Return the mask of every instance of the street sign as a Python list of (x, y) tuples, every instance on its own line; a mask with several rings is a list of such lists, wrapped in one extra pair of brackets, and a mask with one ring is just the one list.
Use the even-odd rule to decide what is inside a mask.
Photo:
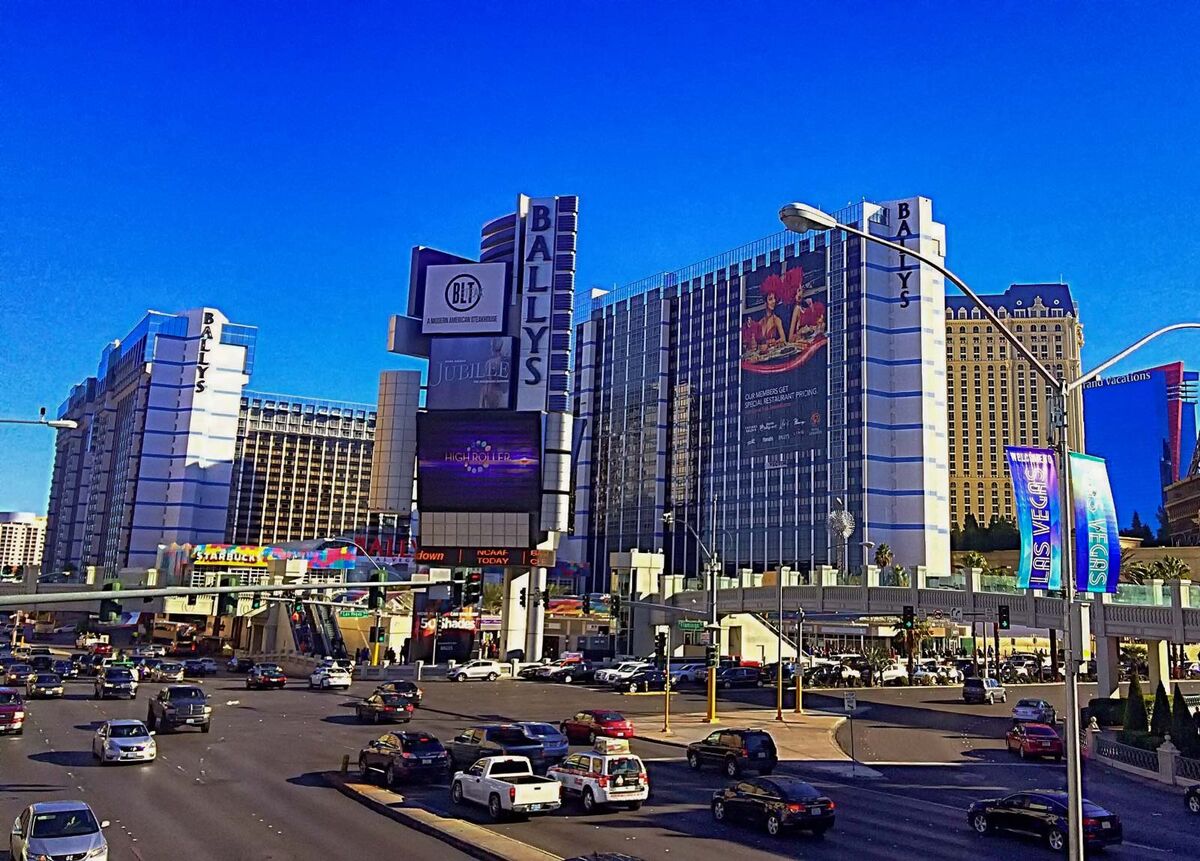
[(844, 695), (844, 710), (848, 713), (853, 713), (856, 709), (856, 694), (848, 690)]
[(943, 617), (943, 611), (939, 609), (938, 610), (934, 610), (932, 614), (932, 618), (937, 621), (941, 621)]
[(340, 610), (338, 614), (340, 618), (364, 618), (369, 615), (369, 611), (365, 610)]
[(963, 610), (960, 608), (951, 608), (951, 619), (956, 623), (963, 623)]
[(676, 621), (678, 629), (686, 631), (691, 631), (702, 630), (706, 627), (706, 623), (702, 620), (682, 619)]

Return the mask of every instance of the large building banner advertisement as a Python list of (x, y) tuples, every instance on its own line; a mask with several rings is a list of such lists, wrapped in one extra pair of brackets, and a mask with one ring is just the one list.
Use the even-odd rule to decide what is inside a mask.
[(827, 382), (827, 353), (825, 254), (823, 250), (805, 253), (785, 261), (756, 269), (742, 276), (741, 372), (743, 453), (756, 457), (822, 449), (826, 438)]
[(513, 369), (513, 339), (508, 337), (479, 338), (433, 339), (431, 343), (426, 406), (432, 410), (461, 409), (509, 409), (511, 401), (511, 388)]
[(1076, 589), (1081, 592), (1116, 593), (1120, 569), (1120, 554), (1117, 518), (1105, 460), (1073, 451), (1070, 455), (1070, 478), (1074, 508), (1074, 540)]
[(541, 414), (504, 411), (443, 411), (419, 413), (417, 417), (418, 479), (418, 509), (423, 512), (533, 512), (541, 508)]
[(1061, 589), (1062, 535), (1062, 514), (1060, 510), (1058, 476), (1053, 449), (1008, 446), (1005, 450), (1013, 484), (1020, 539), (1020, 558), (1017, 580), (1017, 587), (1050, 590)]

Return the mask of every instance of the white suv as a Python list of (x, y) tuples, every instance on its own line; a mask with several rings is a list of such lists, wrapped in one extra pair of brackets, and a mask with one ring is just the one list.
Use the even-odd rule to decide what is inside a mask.
[(340, 688), (349, 689), (352, 682), (351, 674), (342, 667), (335, 664), (323, 664), (315, 669), (310, 675), (308, 685), (310, 689), (318, 687), (323, 689)]
[(654, 666), (643, 661), (626, 661), (613, 668), (598, 671), (595, 675), (596, 683), (611, 684), (627, 679), (635, 673), (642, 670), (652, 668)]
[(495, 681), (501, 676), (501, 665), (495, 661), (487, 660), (473, 660), (463, 665), (454, 667), (447, 672), (448, 679), (461, 682), (473, 679), (480, 679), (488, 681)]

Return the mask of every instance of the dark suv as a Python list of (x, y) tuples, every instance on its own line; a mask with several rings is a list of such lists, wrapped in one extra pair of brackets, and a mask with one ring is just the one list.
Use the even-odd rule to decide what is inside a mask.
[(769, 775), (777, 765), (778, 759), (776, 746), (770, 734), (764, 730), (746, 729), (723, 729), (712, 733), (702, 740), (689, 744), (687, 750), (687, 761), (692, 769), (699, 770), (704, 764), (720, 764), (729, 778), (737, 777), (743, 770), (753, 770), (762, 775)]
[(382, 775), (385, 785), (390, 787), (405, 780), (419, 778), (434, 779), (448, 775), (450, 771), (450, 756), (438, 739), (426, 733), (418, 732), (392, 732), (372, 741), (360, 750), (358, 761), (361, 777), (368, 782), (375, 776)]
[(161, 689), (157, 695), (149, 701), (146, 723), (149, 729), (167, 731), (183, 726), (194, 726), (200, 728), (202, 732), (207, 733), (211, 730), (212, 707), (208, 705), (208, 697), (200, 687), (193, 685), (170, 685)]
[(716, 684), (718, 688), (727, 689), (738, 687), (756, 687), (760, 685), (759, 672), (758, 667), (730, 667), (717, 671)]
[(464, 770), (474, 764), (479, 758), (491, 756), (523, 756), (529, 758), (534, 769), (538, 770), (546, 765), (544, 748), (541, 742), (527, 734), (523, 728), (514, 724), (499, 724), (472, 727), (464, 730), (456, 736), (446, 745), (455, 766)]

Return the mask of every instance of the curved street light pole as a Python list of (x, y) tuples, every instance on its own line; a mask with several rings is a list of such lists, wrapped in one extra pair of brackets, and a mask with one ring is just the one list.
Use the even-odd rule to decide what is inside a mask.
[[(371, 666), (376, 667), (380, 665), (380, 642), (382, 630), (382, 607), (374, 608), (374, 627), (376, 634), (372, 643), (371, 658)], [(369, 560), (377, 571), (383, 574), (383, 581), (387, 580), (387, 570), (364, 548), (354, 540), (342, 538), (326, 538), (326, 542), (344, 544), (353, 546)]]
[(1144, 337), (1087, 373), (1071, 381), (1052, 373), (1004, 324), (996, 313), (960, 279), (939, 262), (902, 245), (871, 234), (854, 226), (841, 223), (818, 208), (803, 203), (794, 203), (782, 207), (779, 218), (790, 231), (800, 233), (838, 229), (912, 258), (932, 268), (962, 291), (997, 330), (1054, 390), (1052, 425), (1055, 431), (1055, 446), (1059, 461), (1063, 533), (1063, 547), (1061, 576), (1064, 595), (1065, 666), (1066, 710), (1064, 731), (1067, 760), (1069, 857), (1075, 861), (1084, 859), (1082, 812), (1081, 769), (1079, 746), (1077, 677), (1079, 656), (1072, 654), (1074, 623), (1073, 605), (1076, 599), (1073, 565), (1072, 514), (1069, 429), (1068, 397), (1091, 380), (1159, 336), (1175, 330), (1200, 328), (1200, 323), (1179, 323), (1166, 326)]

